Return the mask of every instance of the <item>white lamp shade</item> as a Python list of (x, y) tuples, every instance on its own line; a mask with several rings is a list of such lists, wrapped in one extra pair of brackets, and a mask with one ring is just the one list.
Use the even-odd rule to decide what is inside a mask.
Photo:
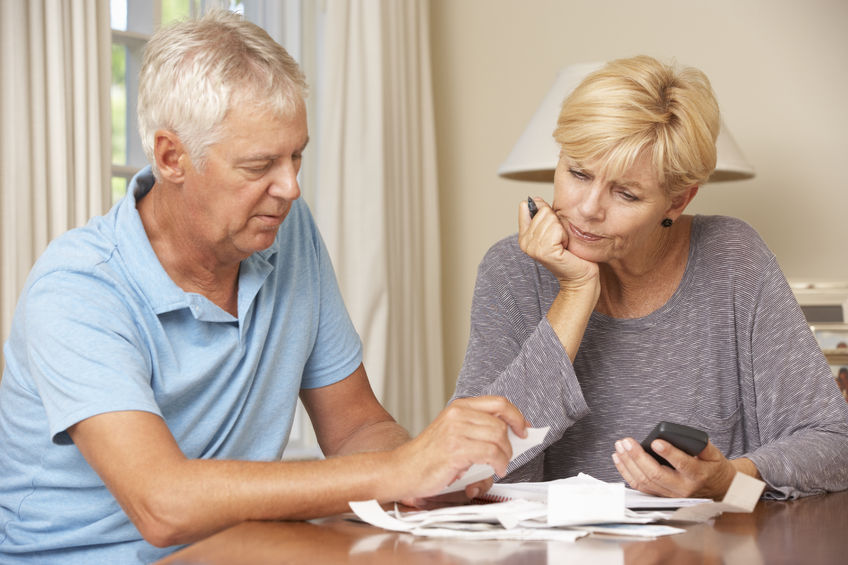
[[(603, 66), (603, 63), (583, 63), (568, 66), (558, 73), (555, 83), (544, 98), (510, 153), (498, 169), (498, 175), (508, 179), (545, 182), (553, 182), (559, 152), (559, 148), (553, 136), (562, 103), (567, 96), (587, 75)], [(708, 182), (717, 182), (746, 179), (754, 177), (754, 169), (747, 161), (722, 120), (716, 144), (717, 154), (716, 168)]]

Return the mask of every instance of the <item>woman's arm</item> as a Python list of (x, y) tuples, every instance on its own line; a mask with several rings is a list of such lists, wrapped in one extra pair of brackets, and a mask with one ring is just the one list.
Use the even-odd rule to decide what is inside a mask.
[(550, 206), (539, 198), (536, 202), (538, 212), (531, 218), (527, 203), (522, 202), (519, 209), (519, 245), (526, 254), (543, 265), (555, 276), (559, 284), (559, 292), (547, 312), (546, 317), (573, 363), (590, 317), (599, 297), (600, 287), (598, 265), (579, 258), (568, 251), (568, 236), (559, 219)]
[(514, 239), (503, 240), (491, 248), (480, 266), (472, 304), (470, 340), (453, 399), (481, 395), (496, 395), (508, 397), (534, 426), (551, 426), (543, 444), (527, 452), (510, 466), (508, 480), (541, 480), (541, 459), (545, 448), (559, 439), (568, 427), (589, 412), (571, 364), (597, 298), (596, 277), (581, 282), (588, 284), (564, 284), (536, 257), (541, 257), (550, 264), (555, 264), (557, 252), (563, 261), (571, 258), (556, 249), (556, 245), (562, 246), (564, 236), (559, 221), (547, 205), (539, 200), (540, 210), (531, 224), (525, 202), (520, 206), (519, 243), (524, 236), (524, 245), (519, 247)]
[(848, 488), (848, 405), (839, 393), (828, 364), (799, 307), (791, 290), (774, 258), (764, 273), (764, 283), (756, 304), (756, 316), (751, 339), (753, 386), (756, 396), (757, 431), (762, 446), (747, 454), (772, 489), (773, 496), (791, 498)]

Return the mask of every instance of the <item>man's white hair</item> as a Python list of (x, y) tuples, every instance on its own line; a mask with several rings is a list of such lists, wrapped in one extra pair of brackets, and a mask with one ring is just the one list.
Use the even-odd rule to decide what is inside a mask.
[(216, 10), (199, 19), (187, 20), (158, 30), (147, 44), (139, 78), (138, 125), (143, 148), (158, 180), (159, 174), (154, 154), (155, 131), (160, 130), (175, 132), (196, 166), (202, 169), (208, 147), (220, 140), (220, 126), (233, 104), (245, 104), (260, 111), (270, 111), (279, 116), (289, 116), (304, 106), (307, 86), (304, 75), (295, 60), (261, 28), (238, 15), (224, 10)]

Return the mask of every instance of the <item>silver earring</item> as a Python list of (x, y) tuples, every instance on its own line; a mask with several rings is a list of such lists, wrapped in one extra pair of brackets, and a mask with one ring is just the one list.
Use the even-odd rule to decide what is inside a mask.
[(666, 218), (662, 220), (661, 225), (665, 228), (672, 226), (673, 222), (674, 221), (669, 218)]

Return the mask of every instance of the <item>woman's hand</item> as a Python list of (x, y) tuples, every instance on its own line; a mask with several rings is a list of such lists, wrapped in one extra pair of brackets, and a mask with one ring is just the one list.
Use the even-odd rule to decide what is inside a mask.
[(519, 211), (519, 245), (524, 252), (547, 268), (559, 280), (560, 290), (549, 308), (546, 317), (571, 361), (575, 359), (586, 327), (600, 295), (600, 284), (598, 264), (579, 258), (568, 250), (568, 236), (559, 219), (549, 205), (541, 199), (533, 199), (539, 210), (531, 220), (527, 202), (522, 201)]
[[(616, 442), (613, 460), (619, 472), (631, 488), (650, 494), (667, 497), (701, 497), (722, 499), (738, 469), (756, 476), (756, 469), (750, 461), (745, 459), (729, 461), (711, 441), (698, 456), (692, 456), (661, 439), (653, 440), (651, 448), (668, 461), (674, 468), (661, 465), (632, 438), (626, 438)], [(743, 464), (735, 465), (747, 461), (753, 469), (753, 473)]]
[(519, 209), (519, 245), (526, 254), (542, 264), (559, 280), (562, 289), (571, 289), (594, 288), (598, 286), (598, 265), (582, 259), (568, 251), (568, 236), (554, 210), (542, 198), (533, 198), (539, 212), (531, 219), (527, 203), (523, 200)]

